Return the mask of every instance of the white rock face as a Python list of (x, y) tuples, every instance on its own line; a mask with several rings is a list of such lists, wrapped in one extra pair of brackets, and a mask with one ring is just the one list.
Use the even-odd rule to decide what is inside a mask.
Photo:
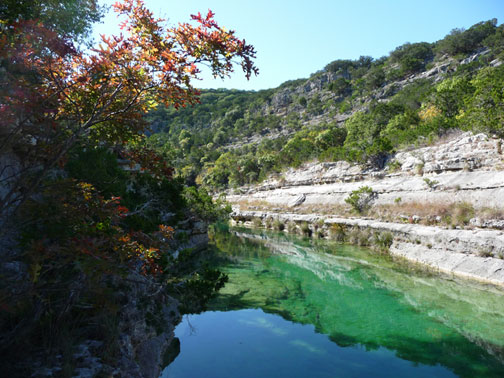
[[(392, 159), (392, 166), (399, 168), (393, 173), (387, 167), (383, 170), (367, 170), (361, 166), (342, 161), (331, 163), (309, 163), (298, 169), (291, 168), (285, 172), (282, 179), (270, 179), (255, 187), (239, 190), (242, 194), (231, 194), (227, 197), (230, 202), (245, 200), (261, 200), (273, 205), (287, 205), (301, 195), (306, 195), (304, 204), (344, 204), (344, 200), (350, 192), (364, 186), (369, 186), (378, 193), (375, 205), (392, 204), (397, 198), (401, 198), (401, 203), (414, 202), (437, 203), (441, 204), (461, 202), (470, 202), (475, 208), (490, 207), (501, 207), (504, 203), (504, 157), (502, 153), (504, 142), (499, 139), (492, 139), (483, 134), (474, 135), (470, 132), (459, 135), (444, 143), (437, 145), (399, 153)], [(426, 179), (434, 183), (430, 186)]]
[(480, 168), (492, 170), (497, 165), (502, 164), (502, 156), (498, 151), (502, 142), (501, 140), (489, 139), (486, 135), (482, 134), (473, 135), (471, 132), (467, 132), (452, 140), (437, 146), (427, 147), (407, 152), (401, 152), (396, 155), (394, 160), (401, 164), (401, 172), (409, 172), (421, 165), (423, 173), (439, 173), (448, 171), (471, 170)]
[(388, 232), (393, 235), (394, 241), (390, 248), (390, 253), (408, 260), (428, 266), (442, 272), (504, 287), (504, 260), (498, 257), (504, 255), (504, 232), (496, 230), (449, 230), (438, 227), (413, 224), (392, 223), (366, 219), (352, 219), (292, 213), (272, 213), (256, 211), (235, 211), (231, 217), (236, 221), (245, 222), (245, 226), (255, 219), (266, 221), (266, 219), (276, 219), (286, 224), (290, 222), (297, 224), (308, 223), (314, 232), (316, 226), (326, 232), (332, 225), (339, 225), (348, 228), (368, 229), (374, 232)]
[[(233, 202), (252, 200), (263, 201), (270, 205), (283, 205), (292, 206), (297, 202), (319, 208), (329, 205), (342, 204), (351, 192), (363, 186), (370, 186), (378, 195), (374, 205), (394, 204), (399, 197), (402, 203), (449, 204), (468, 202), (476, 208), (493, 207), (502, 209), (504, 205), (504, 171), (503, 140), (469, 132), (459, 134), (444, 142), (436, 145), (398, 153), (388, 166), (396, 169), (372, 170), (346, 162), (322, 163), (310, 163), (298, 169), (289, 169), (281, 179), (270, 179), (255, 187), (239, 189), (242, 194), (232, 194), (227, 197), (228, 201)], [(276, 213), (234, 210), (233, 219), (246, 223), (256, 219), (277, 219), (287, 224), (305, 222), (312, 225), (323, 223), (328, 227), (333, 224), (392, 233), (395, 238), (389, 252), (412, 261), (427, 265), (443, 272), (498, 285), (504, 286), (504, 230), (504, 219), (484, 220), (473, 218), (470, 223), (474, 227), (494, 229), (453, 230), (415, 224), (389, 223), (366, 219), (348, 219), (310, 214)], [(416, 223), (421, 219), (412, 219)]]

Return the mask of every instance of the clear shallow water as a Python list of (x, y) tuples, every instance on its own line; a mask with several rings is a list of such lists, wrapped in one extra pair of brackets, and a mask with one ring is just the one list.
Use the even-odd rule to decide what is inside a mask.
[(441, 366), (415, 365), (411, 362), (395, 357), (393, 352), (383, 348), (368, 351), (363, 346), (340, 347), (325, 335), (317, 333), (313, 325), (304, 325), (284, 320), (281, 316), (265, 313), (259, 309), (249, 309), (226, 312), (209, 312), (192, 316), (178, 327), (177, 334), (181, 341), (181, 352), (173, 364), (168, 367), (163, 377), (205, 377), (209, 378), (240, 377), (244, 378), (271, 377), (285, 378), (298, 377), (329, 378), (338, 377), (391, 377), (455, 377), (453, 373)]
[(230, 281), (209, 307), (209, 311), (198, 315), (191, 315), (177, 327), (176, 333), (181, 343), (179, 356), (164, 371), (162, 377), (364, 377), (368, 376), (447, 377), (504, 377), (504, 295), (501, 291), (464, 281), (460, 282), (425, 273), (364, 249), (325, 242), (298, 239), (282, 235), (240, 232), (217, 232), (213, 237), (216, 248), (229, 260), (220, 267), (229, 275)]

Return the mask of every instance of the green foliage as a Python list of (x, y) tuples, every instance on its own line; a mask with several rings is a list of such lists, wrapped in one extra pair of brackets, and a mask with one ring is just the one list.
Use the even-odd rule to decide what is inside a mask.
[(382, 137), (386, 138), (391, 141), (394, 145), (398, 145), (404, 142), (415, 138), (409, 138), (405, 135), (417, 127), (420, 122), (420, 118), (418, 116), (416, 112), (410, 111), (405, 112), (397, 115), (390, 120), (380, 134)]
[(365, 77), (365, 85), (368, 90), (374, 90), (381, 87), (384, 83), (386, 78), (385, 73), (383, 66), (376, 66), (370, 69)]
[(320, 150), (326, 150), (335, 147), (342, 146), (344, 143), (347, 136), (347, 131), (345, 128), (334, 126), (329, 126), (329, 128), (325, 129), (318, 134), (315, 138), (315, 146)]
[(81, 42), (90, 36), (92, 24), (98, 21), (102, 18), (105, 8), (104, 6), (99, 6), (97, 0), (47, 0), (43, 1), (37, 0), (3, 0), (0, 5), (0, 19), (3, 23), (10, 24), (19, 19), (28, 20), (36, 20), (41, 22), (47, 27), (61, 34), (66, 35)]
[(400, 69), (399, 74), (402, 76), (416, 72), (425, 68), (425, 64), (434, 56), (431, 45), (425, 42), (411, 44), (406, 43), (398, 47), (389, 55), (392, 62), (396, 62), (400, 64)]
[(23, 261), (28, 268), (29, 275), (27, 280), (23, 279), (22, 288), (18, 279), (13, 282), (3, 281), (0, 289), (2, 293), (0, 326), (2, 342), (1, 353), (16, 351), (21, 355), (30, 351), (42, 349), (47, 353), (66, 353), (65, 348), (71, 349), (77, 341), (94, 334), (104, 336), (108, 341), (114, 330), (105, 330), (104, 325), (110, 325), (116, 317), (121, 306), (120, 302), (121, 290), (117, 285), (127, 275), (145, 273), (159, 278), (165, 266), (159, 256), (168, 252), (168, 241), (174, 230), (168, 226), (151, 233), (131, 230), (124, 222), (129, 213), (117, 197), (106, 199), (90, 184), (70, 179), (46, 180), (43, 190), (37, 197), (24, 203), (18, 216), (23, 220), (21, 246), (23, 250)]
[(504, 24), (501, 24), (500, 26), (496, 28), (495, 33), (490, 35), (483, 40), (483, 45), (493, 50), (494, 55), (499, 55), (503, 52), (504, 48)]
[(322, 108), (323, 104), (321, 100), (320, 99), (319, 95), (315, 95), (310, 101), (307, 106), (307, 112), (314, 115), (318, 115), (322, 113)]
[(351, 102), (347, 100), (343, 100), (345, 101), (342, 101), (340, 107), (339, 105), (338, 112), (341, 114), (343, 114), (351, 110), (352, 108)]
[(172, 180), (165, 178), (154, 177), (146, 171), (141, 171), (129, 173), (119, 167), (117, 155), (110, 150), (103, 147), (96, 148), (90, 146), (83, 148), (77, 148), (72, 151), (66, 167), (71, 177), (92, 184), (105, 198), (120, 197), (123, 205), (132, 211), (124, 221), (130, 228), (150, 232), (156, 230), (159, 224), (163, 223), (163, 215), (169, 213), (173, 215), (170, 221), (174, 222), (183, 217), (183, 211), (186, 206), (182, 193), (182, 186), (180, 180)]
[(126, 193), (127, 176), (126, 172), (119, 167), (117, 155), (103, 147), (77, 147), (72, 152), (69, 160), (66, 166), (66, 169), (72, 177), (93, 184), (106, 197), (117, 196), (124, 197)]
[(298, 133), (294, 138), (290, 139), (287, 143), (282, 149), (280, 153), (280, 158), (282, 163), (286, 165), (294, 166), (298, 166), (305, 161), (313, 157), (314, 151), (314, 144), (311, 138), (307, 138), (302, 135), (302, 133)]
[(347, 95), (351, 89), (351, 82), (343, 77), (338, 77), (340, 78), (337, 78), (333, 81), (329, 83), (328, 88), (330, 90), (335, 93), (335, 94), (340, 96)]
[[(0, 202), (1, 226), (8, 222), (20, 233), (22, 252), (11, 258), (22, 267), (16, 277), (2, 277), (0, 288), (0, 354), (22, 352), (14, 360), (28, 365), (46, 353), (61, 354), (63, 359), (73, 358), (73, 342), (54, 348), (55, 340), (71, 329), (79, 341), (104, 338), (105, 343), (119, 341), (103, 329), (108, 325), (116, 325), (121, 310), (130, 299), (127, 291), (144, 292), (159, 311), (166, 300), (166, 286), (176, 281), (178, 294), (185, 289), (200, 304), (223, 285), (225, 278), (219, 271), (191, 266), (195, 257), (182, 254), (176, 261), (173, 252), (173, 227), (161, 224), (192, 216), (190, 205), (207, 220), (218, 220), (230, 211), (219, 200), (214, 204), (206, 191), (189, 188), (182, 194), (182, 184), (173, 178), (173, 170), (162, 157), (140, 142), (147, 130), (144, 113), (160, 100), (167, 106), (182, 107), (196, 103), (199, 92), (190, 85), (197, 72), (195, 63), (207, 62), (215, 76), (225, 76), (232, 71), (232, 59), (239, 56), (247, 77), (255, 68), (249, 58), (255, 55), (254, 49), (215, 24), (210, 11), (207, 17), (193, 15), (197, 27), (186, 24), (167, 29), (138, 1), (116, 2), (114, 9), (129, 18), (124, 33), (119, 37), (104, 38), (104, 47), (91, 50), (74, 48), (88, 37), (91, 23), (101, 17), (102, 8), (93, 0), (5, 1), (0, 4), (0, 42), (2, 159), (20, 161), (15, 180), (2, 180), (8, 187)], [(188, 162), (206, 157), (197, 151), (203, 142), (221, 144), (228, 136), (228, 128), (258, 111), (269, 98), (267, 90), (254, 98), (245, 115), (239, 101), (224, 97), (218, 132), (209, 131), (201, 138), (191, 132), (177, 133), (176, 139), (156, 138), (169, 153), (171, 143), (180, 147), (179, 153), (193, 153)], [(275, 124), (275, 117), (264, 116), (264, 122), (250, 122), (255, 131)], [(147, 310), (147, 323), (159, 330), (156, 311)], [(71, 365), (65, 364), (62, 376), (72, 376)], [(120, 155), (129, 165), (121, 169), (117, 160)], [(198, 110), (191, 109), (193, 118), (201, 118)], [(212, 156), (212, 146), (206, 146), (208, 154)], [(177, 159), (177, 153), (170, 153), (170, 159)], [(163, 108), (170, 116), (174, 109)], [(2, 176), (9, 167), (2, 166)], [(153, 129), (163, 125), (153, 123)], [(131, 282), (138, 284), (133, 291)]]
[(404, 109), (415, 110), (419, 108), (430, 96), (434, 89), (431, 81), (424, 79), (419, 79), (407, 86), (402, 89), (393, 96), (391, 100), (391, 103)]
[(457, 115), (462, 107), (466, 98), (471, 96), (474, 90), (474, 89), (470, 81), (465, 77), (455, 77), (446, 79), (436, 86), (436, 90), (434, 93), (434, 97), (433, 102), (437, 108), (441, 110), (446, 117), (453, 117)]
[(427, 186), (431, 189), (435, 189), (435, 188), (439, 183), (439, 181), (435, 180), (430, 180), (429, 178), (425, 178), (423, 179)]
[[(319, 93), (296, 92), (296, 88), (306, 84), (306, 79), (290, 81), (273, 90), (253, 92), (230, 90), (203, 90), (201, 104), (176, 112), (172, 109), (161, 109), (151, 112), (149, 118), (155, 130), (164, 132), (150, 137), (152, 143), (167, 155), (177, 168), (177, 173), (189, 186), (200, 182), (209, 188), (219, 190), (261, 181), (269, 174), (316, 158), (327, 161), (343, 160), (369, 163), (380, 168), (397, 148), (431, 142), (452, 127), (498, 134), (500, 129), (499, 112), (499, 76), (494, 68), (487, 68), (487, 76), (479, 73), (502, 49), (503, 26), (495, 27), (494, 20), (473, 25), (469, 30), (451, 35), (435, 44), (423, 43), (406, 43), (396, 49), (388, 56), (376, 60), (363, 56), (356, 60), (335, 60), (308, 80), (331, 79)], [(405, 86), (394, 85), (393, 80), (402, 80), (406, 76), (437, 65), (441, 50), (456, 40), (479, 48), (486, 46), (492, 49), (490, 53), (467, 64), (451, 67), (443, 80), (433, 83), (431, 79), (417, 79)], [(343, 125), (334, 123), (313, 125), (310, 120), (323, 114), (328, 117), (351, 111), (355, 112)], [(286, 89), (285, 104), (288, 113), (279, 116), (271, 114), (275, 105), (271, 100), (278, 91)], [(386, 85), (387, 101), (367, 101), (366, 96)], [(275, 134), (278, 130), (289, 131), (288, 137), (283, 133), (275, 139), (264, 138), (261, 142), (245, 144), (255, 138), (267, 134)], [(455, 49), (458, 55), (463, 50)]]
[(364, 186), (360, 188), (351, 192), (349, 196), (344, 201), (349, 204), (356, 213), (361, 214), (366, 212), (370, 208), (372, 203), (377, 196), (377, 192), (376, 194), (370, 186)]
[(220, 197), (214, 202), (212, 198), (204, 188), (188, 187), (184, 189), (183, 195), (189, 205), (201, 218), (210, 222), (213, 222), (226, 219), (231, 211), (230, 205), (226, 203), (223, 197)]
[(455, 29), (443, 39), (437, 42), (434, 49), (437, 54), (448, 54), (452, 56), (459, 54), (467, 54), (473, 52), (484, 45), (486, 40), (487, 44), (491, 45), (496, 42), (494, 38), (490, 38), (496, 31), (496, 25), (497, 19), (492, 19), (492, 20), (481, 22), (472, 26), (467, 30), (461, 29)]
[(348, 134), (345, 143), (347, 145), (352, 144), (367, 144), (372, 143), (372, 140), (376, 138), (379, 134), (381, 130), (381, 125), (379, 125), (374, 122), (373, 115), (369, 113), (360, 112), (349, 118), (345, 123), (345, 127)]
[(470, 129), (498, 135), (503, 138), (504, 134), (504, 64), (494, 68), (489, 67), (482, 69), (470, 83), (474, 90), (472, 96), (464, 98), (464, 110), (460, 117), (461, 124), (466, 129)]
[(347, 74), (349, 70), (355, 66), (355, 62), (351, 60), (337, 60), (328, 64), (324, 69), (325, 71), (337, 73), (342, 74)]
[(375, 249), (382, 253), (386, 253), (390, 250), (389, 249), (393, 242), (394, 237), (393, 237), (392, 233), (388, 232), (375, 232), (373, 240), (373, 244)]
[(361, 150), (356, 147), (349, 145), (351, 146), (335, 147), (331, 147), (324, 151), (319, 154), (319, 159), (323, 161), (339, 161), (341, 160), (353, 162), (361, 162), (365, 160), (365, 153)]
[(368, 113), (361, 112), (354, 115), (345, 122), (345, 127), (348, 132), (344, 145), (345, 148), (358, 151), (358, 153), (354, 153), (348, 156), (359, 156), (359, 160), (364, 160), (381, 167), (385, 161), (385, 156), (392, 150), (392, 146), (389, 140), (381, 135), (383, 130), (393, 116), (400, 113), (402, 109), (399, 105), (391, 104), (378, 103), (371, 107)]
[(373, 144), (373, 142), (379, 137), (381, 132), (392, 117), (400, 113), (402, 109), (401, 106), (393, 104), (378, 103), (373, 105), (368, 113), (361, 112), (357, 113), (345, 122), (345, 126), (348, 132), (345, 145), (354, 144), (366, 147)]

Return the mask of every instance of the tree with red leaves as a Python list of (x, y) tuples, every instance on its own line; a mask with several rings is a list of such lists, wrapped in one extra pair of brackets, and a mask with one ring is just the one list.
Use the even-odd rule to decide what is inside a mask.
[[(232, 72), (235, 61), (240, 63), (247, 78), (258, 72), (252, 61), (255, 56), (255, 49), (215, 23), (213, 13), (192, 15), (192, 22), (166, 28), (163, 20), (155, 18), (140, 0), (124, 0), (114, 5), (114, 10), (125, 18), (120, 36), (102, 37), (99, 45), (90, 50), (80, 51), (73, 35), (35, 20), (17, 20), (6, 23), (2, 15), (13, 8), (14, 2), (9, 0), (6, 6), (0, 4), (0, 243), (8, 221), (22, 237), (22, 256), (15, 256), (26, 268), (26, 276), (21, 280), (8, 277), (0, 281), (0, 354), (9, 353), (13, 358), (2, 358), (2, 362), (15, 361), (46, 337), (52, 344), (61, 325), (84, 332), (102, 329), (101, 319), (117, 316), (120, 308), (116, 284), (132, 277), (148, 291), (153, 302), (162, 301), (164, 296), (159, 290), (169, 277), (172, 283), (185, 281), (185, 274), (194, 276), (194, 283), (198, 280), (197, 271), (185, 272), (170, 254), (175, 229), (165, 224), (149, 230), (141, 220), (141, 214), (149, 205), (168, 208), (177, 197), (182, 204), (182, 197), (165, 195), (177, 191), (176, 180), (170, 181), (173, 170), (154, 151), (144, 147), (141, 139), (148, 126), (143, 114), (159, 105), (177, 108), (197, 103), (199, 92), (192, 86), (202, 64), (208, 65), (215, 76), (224, 77)], [(141, 168), (139, 172), (129, 173), (133, 188), (152, 189), (141, 195), (132, 189), (141, 205), (130, 211), (118, 194), (102, 192), (92, 184), (71, 176), (70, 164), (63, 170), (72, 147), (84, 147), (79, 150), (110, 151), (119, 152), (120, 157)], [(202, 287), (213, 292), (225, 279), (218, 271), (212, 271), (211, 280), (204, 274)], [(50, 0), (52, 4), (95, 4), (95, 0)], [(2, 368), (2, 372), (10, 376), (17, 371), (15, 362), (11, 370)], [(90, 167), (95, 175), (98, 169)]]
[(229, 76), (236, 59), (247, 77), (259, 73), (252, 60), (255, 56), (254, 48), (235, 36), (234, 31), (227, 31), (216, 23), (213, 12), (209, 11), (206, 16), (192, 15), (192, 23), (181, 23), (175, 27), (167, 27), (162, 19), (156, 19), (140, 0), (125, 0), (114, 4), (113, 9), (126, 19), (121, 25), (122, 33), (118, 36), (102, 36), (100, 44), (88, 52), (79, 51), (69, 39), (35, 21), (18, 21), (9, 26), (8, 31), (0, 34), (0, 188), (0, 219), (15, 212), (21, 204), (38, 190), (43, 180), (58, 164), (62, 164), (70, 148), (80, 141), (90, 141), (96, 144), (118, 144), (127, 145), (129, 141), (140, 139), (147, 127), (143, 114), (160, 104), (177, 108), (197, 103), (199, 93), (192, 83), (198, 76), (202, 64), (209, 66), (216, 77)]

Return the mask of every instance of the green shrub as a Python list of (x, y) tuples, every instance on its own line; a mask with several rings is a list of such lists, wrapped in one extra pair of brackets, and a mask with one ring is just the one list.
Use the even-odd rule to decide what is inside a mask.
[(347, 136), (347, 132), (345, 128), (334, 126), (332, 126), (320, 132), (315, 138), (315, 146), (320, 150), (326, 150), (333, 147), (337, 147), (342, 146)]
[(351, 82), (343, 77), (341, 77), (337, 78), (328, 84), (328, 89), (335, 93), (335, 94), (340, 96), (348, 94), (351, 90)]
[(458, 117), (464, 129), (484, 132), (490, 134), (496, 134), (502, 138), (504, 135), (504, 128), (502, 120), (504, 117), (504, 64), (497, 67), (490, 67), (480, 70), (477, 76), (470, 82), (474, 89), (473, 95), (464, 99), (464, 111)]
[(424, 178), (423, 180), (430, 189), (434, 189), (439, 183), (439, 181), (435, 180), (431, 180), (428, 178)]
[(400, 67), (400, 75), (402, 76), (416, 72), (424, 68), (426, 63), (433, 58), (434, 54), (432, 50), (431, 44), (424, 42), (418, 43), (406, 43), (394, 50), (390, 55), (390, 61), (399, 63)]
[(188, 187), (184, 188), (183, 195), (190, 207), (203, 219), (212, 222), (220, 220), (224, 220), (228, 218), (231, 211), (232, 211), (231, 207), (225, 200), (223, 196), (220, 197), (214, 202), (212, 198), (204, 188)]
[(309, 224), (307, 222), (303, 222), (302, 224), (301, 222), (300, 228), (301, 234), (304, 236), (311, 236), (312, 234), (312, 230), (310, 228)]
[(359, 214), (365, 213), (370, 208), (372, 203), (377, 197), (377, 193), (373, 191), (372, 187), (364, 186), (360, 188), (351, 192), (351, 194), (344, 201), (349, 204), (352, 208), (352, 210)]
[(458, 54), (468, 54), (483, 46), (484, 41), (496, 32), (496, 27), (497, 19), (493, 19), (488, 21), (478, 23), (472, 26), (468, 30), (460, 29), (455, 29), (443, 39), (437, 42), (435, 49), (436, 53), (441, 54), (445, 53), (454, 56)]
[(373, 242), (375, 249), (382, 253), (386, 253), (389, 249), (393, 242), (394, 237), (393, 237), (392, 233), (388, 232), (376, 232), (374, 235)]
[(338, 224), (333, 224), (329, 229), (329, 237), (333, 240), (335, 240), (339, 242), (344, 242), (346, 238), (346, 228), (344, 225)]

